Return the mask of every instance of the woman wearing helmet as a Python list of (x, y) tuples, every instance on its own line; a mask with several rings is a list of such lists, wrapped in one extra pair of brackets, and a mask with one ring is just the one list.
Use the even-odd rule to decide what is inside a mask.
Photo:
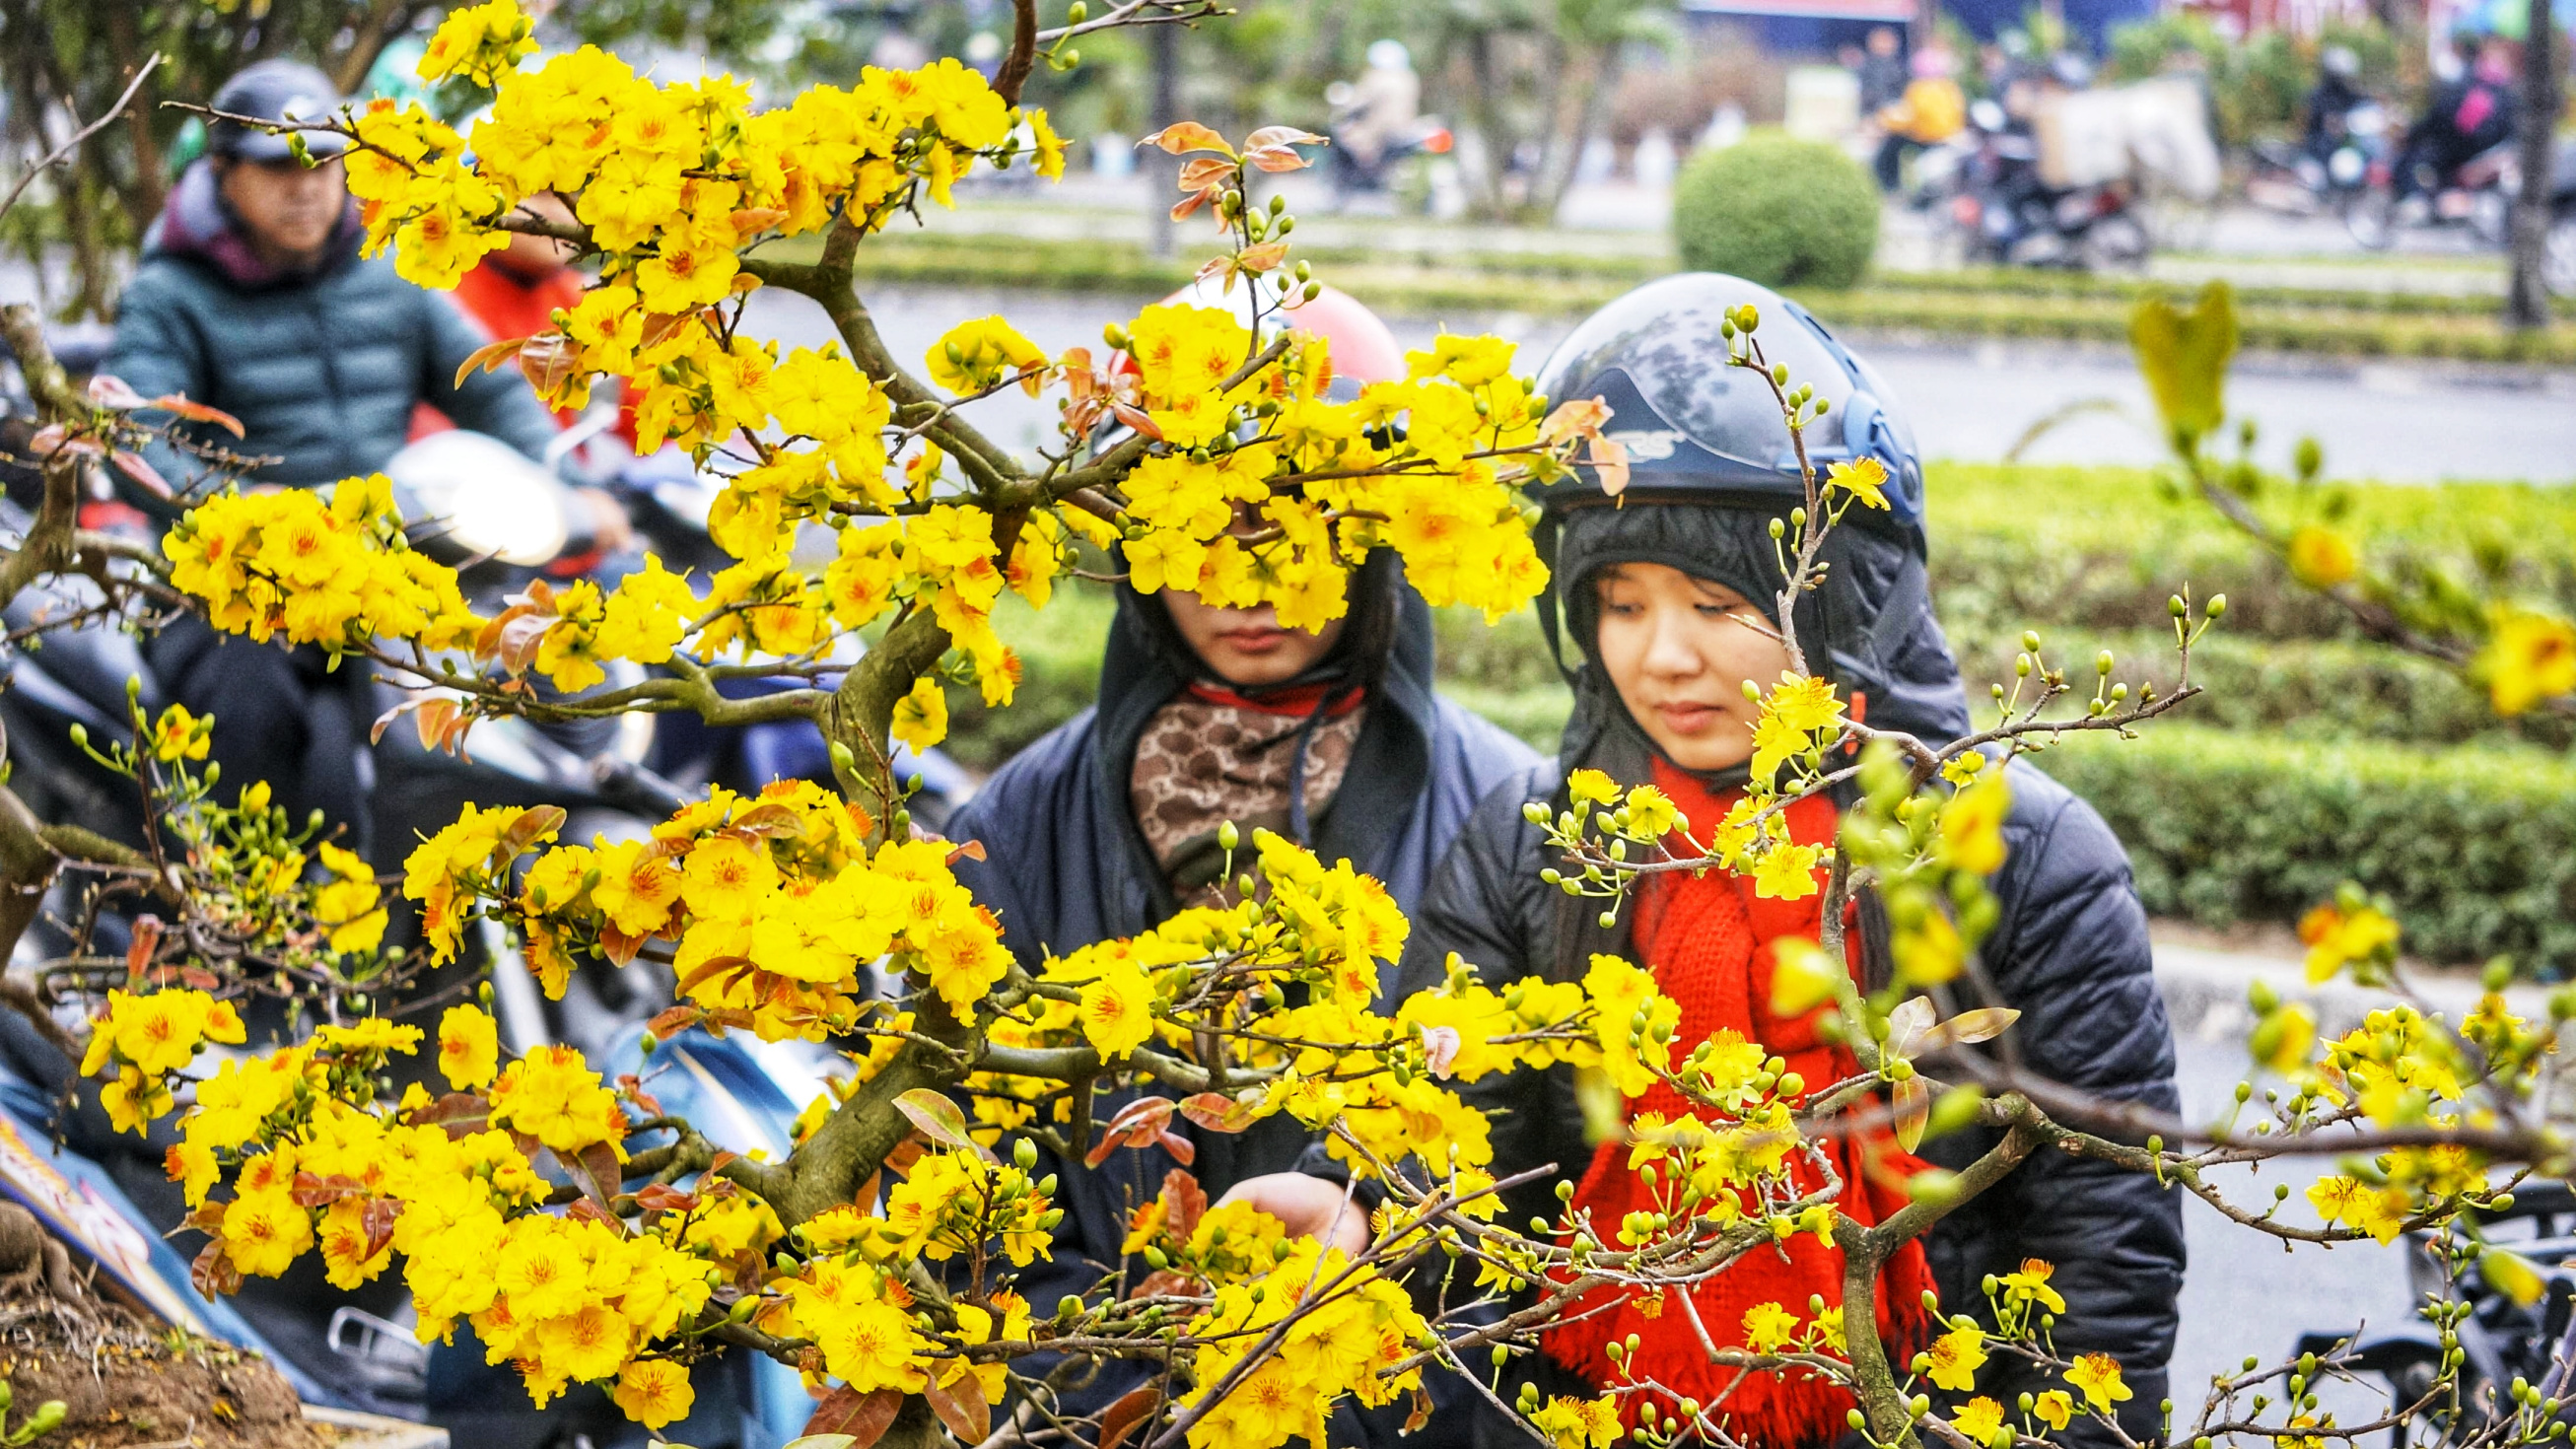
[[(1024, 750), (948, 821), (950, 838), (982, 842), (984, 859), (957, 861), (958, 878), (998, 913), (1007, 946), (1034, 971), (1046, 956), (1141, 932), (1224, 887), (1220, 826), (1265, 827), (1376, 876), (1407, 911), (1479, 799), (1538, 763), (1529, 747), (1434, 692), (1431, 612), (1382, 548), (1350, 578), (1348, 613), (1319, 634), (1281, 628), (1272, 609), (1221, 609), (1177, 588), (1147, 595), (1121, 584), (1094, 706)], [(1130, 1213), (1155, 1199), (1177, 1160), (1160, 1149), (1119, 1150), (1098, 1168), (1046, 1164), (1062, 1181), (1050, 1259), (1024, 1276), (1017, 1290), (1042, 1312), (1119, 1267)], [(1403, 353), (1382, 322), (1329, 288), (1284, 320), (1329, 339), (1340, 387), (1404, 376)], [(1284, 1115), (1233, 1136), (1172, 1124), (1197, 1142), (1191, 1169), (1213, 1195), (1252, 1175), (1293, 1173), (1308, 1138)], [(1141, 1367), (1113, 1365), (1059, 1397), (1065, 1416), (1099, 1412), (1142, 1378)], [(1319, 1189), (1289, 1225), (1300, 1232), (1360, 1231), (1337, 1190)], [(1171, 300), (1223, 308), (1227, 301), (1211, 289)]]
[[(1925, 592), (1922, 486), (1910, 438), (1874, 374), (1789, 302), (1742, 280), (1705, 274), (1666, 278), (1609, 305), (1567, 339), (1538, 381), (1548, 397), (1604, 397), (1635, 469), (1618, 505), (1579, 479), (1545, 495), (1542, 546), (1554, 573), (1542, 620), (1573, 644), (1576, 705), (1557, 759), (1487, 797), (1424, 893), (1399, 976), (1398, 995), (1436, 984), (1456, 951), (1497, 990), (1522, 977), (1578, 979), (1595, 951), (1643, 963), (1682, 1009), (1676, 1060), (1723, 1027), (1763, 1044), (1819, 1083), (1849, 1074), (1807, 1019), (1773, 1020), (1766, 1006), (1773, 941), (1818, 935), (1817, 901), (1768, 901), (1728, 874), (1658, 876), (1603, 929), (1596, 909), (1539, 886), (1545, 840), (1521, 813), (1528, 800), (1565, 801), (1564, 775), (1579, 766), (1666, 789), (1693, 819), (1715, 819), (1747, 780), (1753, 719), (1744, 682), (1775, 682), (1788, 662), (1771, 617), (1782, 581), (1768, 525), (1803, 497), (1788, 434), (1765, 382), (1726, 363), (1720, 318), (1748, 301), (1760, 309), (1765, 352), (1833, 406), (1807, 440), (1818, 461), (1873, 455), (1889, 469), (1889, 511), (1858, 510), (1827, 540), (1824, 584), (1797, 606), (1795, 626), (1808, 658), (1869, 725), (1947, 741), (1969, 728), (1960, 681)], [(2017, 1008), (2024, 1067), (2107, 1100), (2176, 1111), (2172, 1045), (2123, 851), (2094, 811), (2034, 768), (2015, 762), (2007, 863), (1992, 883), (2001, 911), (1982, 965), (2003, 1005)], [(2110, 1352), (2135, 1390), (2123, 1420), (2138, 1439), (2156, 1433), (2184, 1256), (2178, 1197), (2150, 1178), (2058, 1153), (2042, 1153), (1890, 1263), (1881, 1282), (1881, 1321), (1902, 1364), (1928, 1328), (1920, 1290), (1937, 1282), (1946, 1312), (1975, 1309), (1982, 1279), (2045, 1258), (2066, 1304), (2053, 1332), (2059, 1353)], [(1552, 1394), (1610, 1382), (1610, 1341), (1639, 1335), (1626, 1369), (1725, 1408), (1731, 1434), (1762, 1449), (1825, 1445), (1843, 1436), (1849, 1397), (1811, 1379), (1734, 1373), (1711, 1366), (1685, 1315), (1646, 1316), (1633, 1304), (1560, 1324), (1524, 1362)], [(1497, 1178), (1553, 1163), (1561, 1168), (1508, 1197), (1507, 1221), (1557, 1216), (1556, 1177), (1577, 1179), (1575, 1205), (1617, 1222), (1633, 1183), (1621, 1144), (1589, 1145), (1569, 1070), (1479, 1082), (1468, 1094), (1492, 1122)], [(1726, 1345), (1752, 1304), (1842, 1300), (1839, 1254), (1807, 1238), (1791, 1253), (1752, 1255), (1695, 1292), (1696, 1317)], [(1901, 1176), (1862, 1170), (1894, 1143), (1844, 1138), (1844, 1211), (1866, 1224), (1902, 1204)], [(1788, 826), (1802, 844), (1831, 840), (1843, 802), (1837, 795), (1792, 806)], [(1885, 969), (1884, 913), (1858, 911), (1856, 969)], [(1968, 1131), (1927, 1144), (1925, 1156), (1956, 1169), (1992, 1142)], [(2024, 1387), (1998, 1358), (1977, 1389), (2010, 1406)], [(1480, 1396), (1478, 1445), (1512, 1443), (1516, 1434)], [(1651, 1094), (1630, 1110), (1688, 1110)]]

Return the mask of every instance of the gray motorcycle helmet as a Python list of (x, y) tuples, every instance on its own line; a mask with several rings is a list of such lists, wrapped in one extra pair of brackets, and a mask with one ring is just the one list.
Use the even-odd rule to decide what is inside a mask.
[[(327, 120), (345, 101), (334, 84), (320, 70), (298, 61), (278, 58), (258, 62), (236, 73), (219, 88), (209, 106), (216, 112), (280, 122), (317, 122)], [(229, 120), (217, 120), (209, 127), (208, 151), (215, 156), (265, 163), (287, 159), (293, 152), (287, 136)], [(300, 131), (306, 153), (318, 158), (336, 157), (347, 148), (347, 138), (328, 132)]]
[[(1556, 348), (1537, 376), (1537, 390), (1552, 401), (1601, 398), (1612, 412), (1605, 431), (1628, 450), (1630, 496), (1669, 493), (1782, 508), (1805, 499), (1796, 448), (1771, 387), (1754, 370), (1730, 366), (1722, 325), (1734, 310), (1750, 303), (1759, 313), (1758, 339), (1765, 358), (1788, 367), (1790, 386), (1810, 385), (1830, 409), (1804, 431), (1807, 457), (1820, 474), (1833, 462), (1873, 456), (1887, 469), (1887, 514), (1847, 520), (1892, 525), (1922, 552), (1923, 480), (1912, 429), (1888, 402), (1890, 390), (1872, 367), (1842, 346), (1809, 312), (1764, 286), (1722, 273), (1687, 273), (1645, 284), (1601, 308)], [(1587, 465), (1533, 494), (1547, 510), (1607, 502), (1594, 471)]]

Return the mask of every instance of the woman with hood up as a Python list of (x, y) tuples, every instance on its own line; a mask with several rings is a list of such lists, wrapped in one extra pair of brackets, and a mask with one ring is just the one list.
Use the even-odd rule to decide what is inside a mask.
[[(1434, 691), (1433, 617), (1388, 550), (1377, 550), (1348, 579), (1348, 612), (1319, 634), (1281, 628), (1272, 609), (1227, 610), (1175, 588), (1146, 596), (1121, 583), (1095, 705), (1021, 752), (946, 823), (950, 839), (981, 842), (985, 859), (958, 861), (957, 878), (998, 915), (1005, 943), (1029, 969), (1092, 943), (1136, 935), (1224, 888), (1220, 827), (1266, 828), (1378, 879), (1406, 912), (1479, 800), (1538, 761), (1529, 747)], [(1156, 1199), (1177, 1160), (1161, 1149), (1118, 1149), (1100, 1167), (1044, 1162), (1033, 1175), (1057, 1174), (1062, 1217), (1047, 1258), (1023, 1274), (1016, 1290), (1042, 1315), (1067, 1293), (1085, 1293), (1120, 1266), (1131, 1214)], [(1172, 1129), (1195, 1141), (1192, 1171), (1212, 1200), (1251, 1176), (1292, 1174), (1309, 1137), (1283, 1114), (1238, 1135), (1204, 1132), (1176, 1119)], [(1358, 305), (1328, 290), (1294, 315), (1295, 325), (1329, 336), (1338, 374), (1355, 381), (1405, 375), (1395, 339)], [(1281, 1210), (1292, 1231), (1348, 1237), (1363, 1230), (1338, 1190), (1319, 1190)], [(1060, 1395), (1065, 1414), (1096, 1413), (1143, 1377), (1137, 1365), (1106, 1365), (1090, 1384)], [(1115, 1112), (1122, 1098), (1095, 1103), (1095, 1121)]]
[[(1969, 730), (1960, 679), (1932, 614), (1923, 565), (1920, 474), (1904, 424), (1884, 408), (1885, 387), (1800, 310), (1753, 284), (1705, 274), (1670, 278), (1629, 294), (1577, 329), (1539, 378), (1548, 397), (1603, 397), (1635, 469), (1617, 500), (1586, 483), (1551, 495), (1540, 541), (1553, 575), (1541, 612), (1554, 642), (1559, 617), (1581, 660), (1560, 756), (1486, 798), (1422, 896), (1395, 994), (1437, 986), (1454, 951), (1498, 991), (1521, 978), (1579, 979), (1596, 951), (1638, 961), (1681, 1008), (1674, 1059), (1729, 1027), (1817, 1083), (1851, 1074), (1849, 1054), (1818, 1036), (1813, 1017), (1773, 1019), (1769, 981), (1775, 942), (1820, 934), (1819, 898), (1768, 900), (1731, 873), (1655, 875), (1602, 927), (1598, 901), (1575, 901), (1538, 883), (1551, 854), (1524, 803), (1566, 804), (1565, 776), (1578, 767), (1664, 788), (1691, 819), (1714, 821), (1746, 785), (1756, 707), (1744, 686), (1772, 687), (1789, 663), (1773, 613), (1783, 580), (1769, 525), (1804, 495), (1787, 430), (1764, 380), (1729, 366), (1720, 321), (1747, 301), (1759, 307), (1766, 352), (1833, 405), (1807, 439), (1818, 460), (1876, 455), (1890, 472), (1888, 513), (1855, 508), (1827, 540), (1824, 583), (1797, 605), (1794, 627), (1810, 664), (1869, 725), (1946, 743)], [(2001, 913), (1982, 949), (1983, 980), (2011, 1008), (2024, 1068), (2108, 1101), (2176, 1111), (2173, 1048), (2123, 850), (2093, 810), (2025, 762), (2013, 763), (2007, 861), (1991, 883)], [(1983, 1306), (1982, 1280), (2045, 1259), (2065, 1305), (2052, 1332), (2060, 1354), (2110, 1353), (2134, 1394), (2119, 1417), (2137, 1439), (2157, 1434), (2184, 1257), (2178, 1196), (2151, 1178), (2063, 1154), (2037, 1155), (1889, 1262), (1881, 1281), (1877, 1316), (1900, 1366), (1932, 1331), (1921, 1293), (1937, 1285), (1945, 1315)], [(1650, 1315), (1633, 1302), (1557, 1323), (1517, 1365), (1548, 1394), (1586, 1395), (1614, 1380), (1609, 1345), (1638, 1335), (1624, 1368), (1724, 1408), (1729, 1434), (1760, 1449), (1831, 1445), (1844, 1436), (1849, 1396), (1814, 1380), (1712, 1367), (1683, 1314)], [(1638, 1187), (1620, 1140), (1590, 1140), (1570, 1068), (1479, 1081), (1463, 1094), (1489, 1114), (1497, 1178), (1553, 1163), (1559, 1169), (1507, 1196), (1506, 1221), (1557, 1217), (1556, 1180), (1574, 1179), (1573, 1205), (1616, 1223)], [(1785, 1254), (1752, 1254), (1693, 1292), (1697, 1316), (1725, 1346), (1756, 1303), (1841, 1302), (1840, 1254), (1803, 1235)], [(1901, 1207), (1911, 1163), (1884, 1133), (1837, 1138), (1846, 1213), (1867, 1225)], [(1853, 916), (1854, 967), (1872, 986), (1886, 981), (1886, 919), (1865, 900)], [(1846, 797), (1828, 793), (1790, 807), (1787, 826), (1799, 844), (1831, 843)], [(2019, 1393), (2065, 1386), (2017, 1375), (1998, 1357), (1976, 1383), (2011, 1412)], [(1996, 1134), (1971, 1130), (1927, 1143), (1924, 1156), (1955, 1170), (1993, 1144)], [(1497, 1407), (1471, 1395), (1478, 1449), (1527, 1441)], [(1622, 1109), (1679, 1114), (1689, 1106), (1661, 1087)], [(2080, 1419), (2063, 1440), (2111, 1439)]]

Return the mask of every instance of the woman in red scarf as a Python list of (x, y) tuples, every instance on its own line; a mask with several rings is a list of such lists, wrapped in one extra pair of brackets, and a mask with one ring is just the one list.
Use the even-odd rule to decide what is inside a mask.
[[(1634, 467), (1616, 499), (1581, 477), (1549, 490), (1539, 537), (1553, 574), (1541, 619), (1570, 660), (1575, 706), (1556, 762), (1487, 796), (1422, 894), (1394, 997), (1438, 984), (1454, 951), (1498, 991), (1523, 978), (1580, 980), (1597, 952), (1638, 963), (1680, 1007), (1673, 1060), (1729, 1029), (1819, 1086), (1849, 1074), (1852, 1059), (1817, 1035), (1814, 1017), (1774, 1018), (1769, 982), (1782, 942), (1819, 937), (1819, 896), (1781, 902), (1726, 874), (1657, 876), (1602, 925), (1599, 903), (1544, 888), (1539, 872), (1561, 862), (1522, 812), (1531, 800), (1562, 808), (1575, 769), (1661, 786), (1704, 831), (1746, 785), (1756, 711), (1744, 690), (1776, 686), (1788, 661), (1777, 613), (1783, 568), (1771, 530), (1805, 495), (1771, 389), (1726, 361), (1738, 306), (1758, 306), (1765, 354), (1831, 407), (1803, 440), (1815, 463), (1866, 453), (1887, 468), (1889, 509), (1855, 507), (1825, 545), (1822, 579), (1793, 609), (1799, 649), (1856, 719), (1939, 743), (1968, 732), (1967, 702), (1927, 593), (1920, 469), (1874, 375), (1785, 300), (1737, 279), (1692, 273), (1644, 286), (1577, 328), (1537, 381), (1549, 397), (1604, 399)], [(2153, 1179), (2054, 1152), (2033, 1157), (1884, 1266), (1871, 1305), (1844, 1304), (1840, 1253), (1803, 1234), (1782, 1253), (1753, 1252), (1692, 1292), (1694, 1315), (1720, 1347), (1746, 1344), (1746, 1312), (1774, 1302), (1803, 1328), (1824, 1308), (1874, 1316), (1900, 1370), (1925, 1335), (1924, 1288), (1937, 1286), (1944, 1315), (1983, 1309), (1982, 1280), (2044, 1258), (2067, 1305), (2052, 1333), (2060, 1354), (2109, 1353), (2134, 1392), (2122, 1422), (2141, 1441), (2157, 1432), (2184, 1257), (2178, 1197)], [(2096, 813), (2036, 769), (2014, 762), (2005, 866), (1990, 881), (1998, 912), (1981, 948), (1980, 997), (1949, 987), (1943, 1015), (1972, 1004), (2015, 1008), (2021, 1066), (2104, 1099), (2176, 1111), (2172, 1044), (2124, 854)], [(1844, 1437), (1848, 1396), (1803, 1374), (1738, 1374), (1713, 1366), (1671, 1293), (1556, 1323), (1497, 1386), (1507, 1404), (1528, 1381), (1544, 1395), (1586, 1396), (1633, 1376), (1714, 1405), (1732, 1437), (1762, 1449), (1820, 1449)], [(1496, 1177), (1555, 1167), (1505, 1196), (1504, 1221), (1559, 1220), (1558, 1181), (1605, 1233), (1643, 1196), (1621, 1138), (1636, 1115), (1687, 1110), (1661, 1086), (1588, 1123), (1572, 1071), (1489, 1076), (1461, 1091), (1490, 1121)], [(1919, 1165), (1881, 1133), (1833, 1139), (1839, 1211), (1866, 1225), (1885, 1220)], [(1483, 1393), (1451, 1382), (1431, 1432), (1484, 1449), (1531, 1442)], [(1867, 986), (1888, 980), (1886, 916), (1866, 894), (1847, 918), (1851, 970)], [(1832, 841), (1846, 797), (1833, 791), (1792, 806), (1787, 826), (1801, 844)], [(1977, 1374), (1976, 1391), (2005, 1404), (2050, 1387), (1996, 1358)], [(1995, 1141), (1978, 1128), (1926, 1142), (1925, 1159), (1956, 1171)], [(1255, 1199), (1294, 1220), (1297, 1195), (1263, 1185)], [(2111, 1444), (2109, 1431), (2079, 1422), (2064, 1441)], [(1607, 1349), (1635, 1337), (1617, 1376)], [(1302, 1168), (1327, 1177), (1331, 1166), (1310, 1153)]]

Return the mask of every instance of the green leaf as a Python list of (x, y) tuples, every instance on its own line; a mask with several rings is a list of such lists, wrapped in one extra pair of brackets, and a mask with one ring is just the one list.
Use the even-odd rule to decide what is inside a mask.
[(2144, 378), (2177, 449), (2193, 452), (2199, 440), (2217, 431), (2225, 418), (2224, 391), (2228, 366), (2239, 344), (2239, 330), (2231, 291), (2224, 281), (2212, 281), (2204, 287), (2192, 309), (2183, 312), (2161, 296), (2143, 299), (2132, 314), (2131, 338)]

